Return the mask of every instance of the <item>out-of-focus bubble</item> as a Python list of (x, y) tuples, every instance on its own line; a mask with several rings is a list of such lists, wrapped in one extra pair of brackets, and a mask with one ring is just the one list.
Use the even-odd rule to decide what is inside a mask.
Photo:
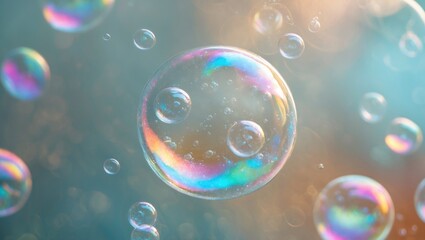
[(143, 227), (134, 229), (131, 234), (131, 240), (159, 240), (160, 238), (159, 232), (157, 230), (154, 226), (144, 225)]
[(235, 123), (230, 127), (228, 132), (227, 139), (227, 144), (232, 152), (237, 156), (243, 158), (251, 157), (252, 156), (260, 151), (265, 142), (264, 133), (261, 127), (257, 123), (250, 121), (243, 120)]
[(398, 154), (405, 155), (411, 154), (417, 150), (422, 143), (423, 139), (423, 135), (421, 130), (418, 125), (409, 119), (405, 118), (396, 118), (391, 122), (386, 135), (385, 140), (386, 145), (394, 152)]
[(279, 44), (278, 42), (280, 52), (282, 56), (288, 59), (294, 59), (298, 58), (303, 54), (305, 47), (304, 40), (298, 35), (294, 33), (290, 33), (283, 35), (279, 40)]
[(21, 47), (10, 51), (2, 63), (1, 76), (3, 85), (10, 94), (20, 100), (32, 100), (37, 98), (41, 95), (47, 84), (50, 78), (50, 70), (48, 65), (44, 58), (36, 51), (28, 48)]
[(118, 160), (111, 158), (106, 160), (105, 160), (103, 165), (104, 171), (108, 174), (113, 175), (118, 173), (120, 169), (120, 164)]
[(366, 122), (371, 123), (376, 123), (382, 120), (387, 108), (387, 103), (385, 99), (381, 94), (374, 92), (370, 92), (365, 94), (364, 94), (360, 102), (360, 105), (359, 110), (361, 118)]
[(399, 42), (399, 47), (402, 52), (407, 56), (413, 58), (417, 56), (420, 52), (422, 52), (423, 47), (422, 42), (418, 36), (413, 32), (411, 31), (407, 31), (401, 38)]
[(89, 30), (100, 24), (113, 7), (115, 0), (80, 0), (74, 1), (52, 0), (42, 0), (43, 4), (43, 15), (47, 22), (56, 30), (67, 32), (80, 32)]
[(170, 124), (178, 123), (184, 120), (189, 115), (192, 105), (190, 97), (185, 91), (179, 88), (174, 87), (166, 88), (159, 92), (155, 99), (155, 114), (162, 122)]
[[(166, 183), (178, 191), (196, 197), (208, 199), (226, 199), (245, 195), (263, 186), (277, 174), (289, 157), (293, 147), (296, 130), (296, 113), (292, 96), (281, 75), (268, 63), (258, 56), (241, 49), (226, 47), (208, 47), (189, 51), (172, 58), (159, 69), (148, 83), (142, 94), (138, 115), (139, 138), (147, 161), (156, 174)], [(177, 125), (159, 121), (155, 113), (158, 93), (170, 87), (177, 87), (184, 90), (190, 98), (192, 106), (189, 115)], [(246, 154), (239, 156), (234, 154), (227, 144), (228, 133), (233, 124), (242, 121), (249, 121), (257, 124), (262, 130), (264, 138), (259, 144), (263, 157), (259, 158), (259, 154)], [(231, 114), (224, 113), (227, 106), (233, 110)], [(253, 145), (250, 151), (257, 152), (259, 148)], [(166, 140), (176, 143), (172, 148)], [(263, 123), (267, 118), (267, 124)]]
[(157, 212), (153, 205), (149, 203), (145, 202), (138, 202), (133, 204), (130, 208), (128, 212), (128, 220), (131, 225), (135, 228), (138, 229), (142, 228), (146, 225), (153, 225), (156, 223), (157, 217)]
[(367, 9), (368, 13), (377, 17), (383, 17), (391, 15), (395, 13), (401, 9), (404, 4), (404, 0), (358, 0), (359, 6)]
[(418, 186), (415, 193), (414, 202), (417, 214), (424, 223), (425, 221), (425, 179), (423, 179)]
[(314, 17), (314, 19), (313, 17), (309, 23), (308, 28), (308, 29), (310, 32), (315, 33), (319, 32), (320, 28), (321, 28), (321, 24), (319, 20), (319, 17)]
[(18, 156), (11, 152), (0, 148), (0, 217), (8, 216), (13, 214), (20, 210), (26, 202), (31, 192), (32, 187), (32, 183), (31, 174), (27, 166)]
[(108, 41), (111, 39), (111, 35), (109, 33), (105, 33), (103, 36), (103, 40)]
[(277, 31), (279, 31), (283, 24), (283, 17), (281, 12), (271, 6), (267, 4), (264, 4), (254, 15), (253, 20), (253, 24), (254, 28), (258, 33), (265, 34), (276, 34)]
[(391, 230), (394, 220), (394, 207), (391, 197), (383, 186), (374, 180), (364, 176), (354, 175), (348, 175), (336, 179), (330, 182), (320, 193), (315, 203), (313, 212), (315, 225), (322, 239), (329, 240), (352, 239), (385, 239)]
[(156, 43), (156, 37), (153, 32), (147, 29), (138, 29), (134, 34), (133, 39), (134, 45), (138, 48), (142, 50), (148, 50), (154, 47)]
[(295, 207), (293, 206), (288, 209), (284, 211), (284, 217), (288, 225), (292, 227), (298, 227), (302, 226), (305, 222), (305, 218), (306, 218), (304, 211), (298, 207)]

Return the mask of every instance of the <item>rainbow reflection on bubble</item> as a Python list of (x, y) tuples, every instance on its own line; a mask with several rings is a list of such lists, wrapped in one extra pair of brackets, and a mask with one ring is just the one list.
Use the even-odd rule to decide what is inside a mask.
[(0, 149), (0, 217), (8, 216), (13, 214), (21, 209), (27, 200), (30, 194), (32, 186), (31, 174), (25, 163), (16, 155), (4, 149)]
[[(188, 195), (206, 199), (226, 199), (245, 195), (263, 186), (276, 175), (288, 159), (293, 148), (296, 132), (296, 110), (290, 91), (280, 74), (268, 63), (258, 56), (241, 49), (226, 47), (208, 47), (192, 50), (176, 56), (163, 64), (150, 80), (142, 94), (138, 115), (139, 138), (146, 158), (154, 172), (166, 183), (175, 189)], [(262, 128), (264, 135), (264, 143), (256, 149), (253, 155), (236, 155), (229, 147), (227, 143), (229, 128), (239, 121), (250, 121)], [(166, 88), (178, 88), (185, 92), (191, 101), (191, 109), (182, 121), (170, 123), (162, 121), (155, 113), (156, 108), (155, 99)], [(172, 106), (181, 102), (177, 99), (165, 98), (171, 103), (161, 103), (161, 106)], [(171, 107), (168, 111), (175, 111)]]
[(423, 222), (425, 222), (425, 179), (423, 179), (418, 186), (416, 190), (414, 200), (416, 211), (418, 215)]
[(1, 74), (2, 82), (7, 91), (13, 96), (21, 100), (32, 100), (40, 96), (47, 84), (47, 82), (50, 78), (50, 72), (48, 64), (40, 54), (34, 50), (22, 47), (13, 50), (7, 55), (2, 64)]
[(116, 0), (76, 0), (72, 1), (52, 0), (44, 0), (43, 5), (43, 13), (46, 20), (54, 29), (66, 32), (79, 32), (88, 30), (98, 25), (106, 16), (110, 11), (115, 1)]
[(406, 118), (395, 118), (391, 123), (388, 130), (385, 138), (385, 142), (388, 147), (394, 152), (398, 154), (405, 155), (411, 154), (417, 150), (422, 143), (423, 139), (422, 131), (417, 124), (410, 120)]
[(313, 212), (315, 225), (322, 239), (329, 240), (358, 239), (385, 239), (392, 227), (394, 220), (394, 209), (392, 200), (389, 194), (383, 186), (374, 180), (364, 176), (356, 175), (348, 175), (336, 179), (330, 182), (320, 193), (315, 203)]

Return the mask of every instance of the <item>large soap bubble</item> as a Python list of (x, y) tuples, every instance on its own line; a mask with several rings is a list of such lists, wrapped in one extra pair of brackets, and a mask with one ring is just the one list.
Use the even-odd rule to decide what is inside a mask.
[[(241, 49), (226, 47), (206, 47), (192, 50), (174, 57), (162, 65), (149, 82), (142, 94), (138, 115), (138, 126), (141, 145), (148, 163), (157, 175), (166, 183), (178, 191), (196, 197), (208, 199), (226, 199), (245, 195), (265, 185), (279, 172), (291, 154), (296, 134), (296, 111), (290, 90), (281, 76), (274, 67), (258, 56)], [(178, 116), (178, 121), (164, 121), (162, 115), (157, 114), (158, 106), (170, 116)], [(163, 98), (159, 96), (173, 88), (174, 92)], [(249, 128), (240, 123), (249, 123)], [(159, 103), (158, 99), (165, 100)]]

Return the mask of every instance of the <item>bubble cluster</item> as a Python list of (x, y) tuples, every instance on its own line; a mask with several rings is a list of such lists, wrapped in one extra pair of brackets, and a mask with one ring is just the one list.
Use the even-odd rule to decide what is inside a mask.
[(191, 100), (189, 95), (183, 90), (179, 88), (173, 87), (163, 89), (156, 97), (155, 100), (155, 114), (162, 122), (171, 124), (174, 123), (178, 123), (184, 120), (189, 114), (191, 107)]
[(120, 165), (119, 161), (113, 158), (111, 158), (106, 160), (105, 160), (103, 165), (104, 171), (108, 174), (113, 175), (118, 173), (120, 169)]
[(2, 63), (1, 76), (2, 82), (6, 90), (13, 96), (21, 100), (34, 100), (40, 96), (45, 88), (50, 78), (50, 70), (48, 65), (44, 58), (36, 51), (28, 48), (21, 47), (10, 51)]
[(148, 50), (154, 47), (156, 43), (156, 38), (154, 34), (154, 33), (147, 29), (139, 29), (134, 33), (133, 40), (135, 46), (139, 49), (144, 50)]
[(32, 187), (32, 183), (31, 174), (28, 168), (24, 162), (17, 156), (13, 153), (3, 149), (0, 149), (0, 217), (3, 217), (11, 215), (20, 210), (26, 202), (31, 192)]
[(135, 202), (130, 208), (128, 212), (128, 220), (131, 225), (132, 226), (137, 229), (143, 228), (144, 226), (149, 225), (154, 225), (156, 222), (157, 218), (157, 214), (156, 210), (152, 204), (145, 202)]
[(395, 214), (392, 199), (384, 187), (374, 180), (364, 176), (354, 175), (348, 175), (336, 179), (330, 182), (320, 193), (315, 203), (313, 212), (315, 225), (322, 239), (329, 240), (352, 239), (385, 239), (391, 230), (394, 220)]
[[(147, 161), (156, 174), (166, 183), (178, 191), (196, 197), (208, 199), (227, 199), (247, 194), (263, 186), (277, 174), (291, 154), (296, 133), (296, 112), (291, 93), (280, 74), (267, 62), (258, 56), (241, 49), (226, 47), (208, 47), (193, 50), (177, 55), (162, 65), (150, 80), (142, 93), (138, 116), (139, 139)], [(157, 114), (158, 109), (166, 110), (169, 116), (179, 116), (179, 124), (171, 124)], [(163, 92), (167, 93), (166, 101), (160, 101)], [(177, 98), (170, 94), (170, 89), (176, 90)], [(192, 106), (184, 108), (181, 112), (181, 106)], [(164, 102), (163, 108), (158, 102)], [(176, 105), (174, 99), (178, 99)]]
[(423, 179), (418, 186), (415, 193), (414, 202), (417, 214), (424, 223), (425, 221), (425, 179)]
[(159, 240), (160, 238), (159, 232), (157, 230), (154, 226), (150, 226), (146, 225), (141, 228), (137, 228), (132, 231), (131, 236), (131, 240)]
[(95, 27), (103, 21), (114, 5), (115, 0), (82, 0), (74, 1), (52, 0), (43, 0), (43, 15), (46, 20), (54, 29), (65, 32), (79, 32), (86, 31)]
[(279, 41), (278, 46), (279, 44), (279, 50), (282, 56), (288, 59), (295, 59), (300, 57), (303, 53), (305, 48), (305, 44), (303, 39), (298, 35), (294, 33), (287, 33), (280, 38)]
[(374, 92), (370, 92), (365, 94), (364, 94), (360, 102), (360, 105), (359, 110), (361, 118), (366, 122), (371, 123), (376, 123), (382, 120), (387, 108), (387, 104), (386, 100), (381, 94)]
[(422, 143), (423, 139), (423, 135), (421, 130), (418, 125), (409, 119), (405, 118), (396, 118), (391, 122), (386, 134), (385, 141), (386, 145), (394, 152), (398, 154), (405, 155), (411, 154), (417, 150)]

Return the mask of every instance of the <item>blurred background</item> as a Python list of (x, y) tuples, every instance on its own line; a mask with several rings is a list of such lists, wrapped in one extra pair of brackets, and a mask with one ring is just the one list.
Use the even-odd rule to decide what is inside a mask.
[[(410, 155), (398, 155), (387, 147), (384, 140), (390, 123), (396, 117), (408, 117), (421, 128), (425, 127), (425, 69), (422, 42), (414, 56), (407, 56), (400, 47), (400, 41), (407, 28), (416, 33), (419, 41), (425, 42), (424, 12), (420, 6), (402, 1), (370, 0), (292, 0), (272, 1), (284, 4), (282, 26), (266, 35), (259, 30), (256, 15), (264, 4), (264, 0), (117, 0), (109, 13), (104, 15), (95, 27), (80, 32), (65, 32), (52, 28), (43, 15), (43, 1), (1, 0), (0, 5), (0, 57), (4, 58), (10, 50), (20, 47), (29, 47), (39, 52), (50, 65), (51, 78), (42, 96), (34, 101), (21, 101), (11, 96), (4, 88), (0, 88), (0, 147), (14, 152), (26, 162), (32, 174), (33, 188), (26, 205), (15, 214), (0, 219), (0, 240), (75, 239), (94, 239), (98, 240), (129, 239), (132, 229), (127, 220), (128, 209), (136, 201), (152, 202), (158, 212), (157, 228), (162, 239), (242, 239), (275, 240), (320, 239), (313, 221), (313, 204), (321, 189), (334, 178), (349, 174), (364, 175), (375, 179), (387, 189), (394, 203), (396, 218), (388, 239), (425, 239), (425, 224), (418, 216), (413, 201), (416, 188), (425, 175), (425, 149), (421, 147)], [(136, 118), (140, 95), (145, 85), (158, 67), (170, 57), (185, 50), (210, 45), (236, 46), (254, 52), (266, 59), (279, 71), (292, 91), (298, 114), (297, 140), (293, 154), (278, 175), (266, 186), (251, 194), (232, 200), (209, 201), (186, 196), (168, 187), (153, 173), (143, 156), (137, 133)], [(388, 107), (381, 121), (375, 124), (365, 123), (359, 112), (359, 103), (366, 92), (378, 92), (385, 96)], [(279, 52), (279, 36), (290, 31), (304, 38), (305, 48), (303, 55), (296, 59), (286, 59)], [(156, 36), (156, 45), (151, 49), (143, 51), (134, 46), (133, 33), (141, 28), (150, 29)], [(121, 171), (115, 175), (106, 175), (102, 163), (111, 156), (121, 163)], [(320, 20), (320, 30), (313, 32), (308, 27), (314, 16)], [(425, 1), (418, 1), (420, 5), (425, 6)]]

